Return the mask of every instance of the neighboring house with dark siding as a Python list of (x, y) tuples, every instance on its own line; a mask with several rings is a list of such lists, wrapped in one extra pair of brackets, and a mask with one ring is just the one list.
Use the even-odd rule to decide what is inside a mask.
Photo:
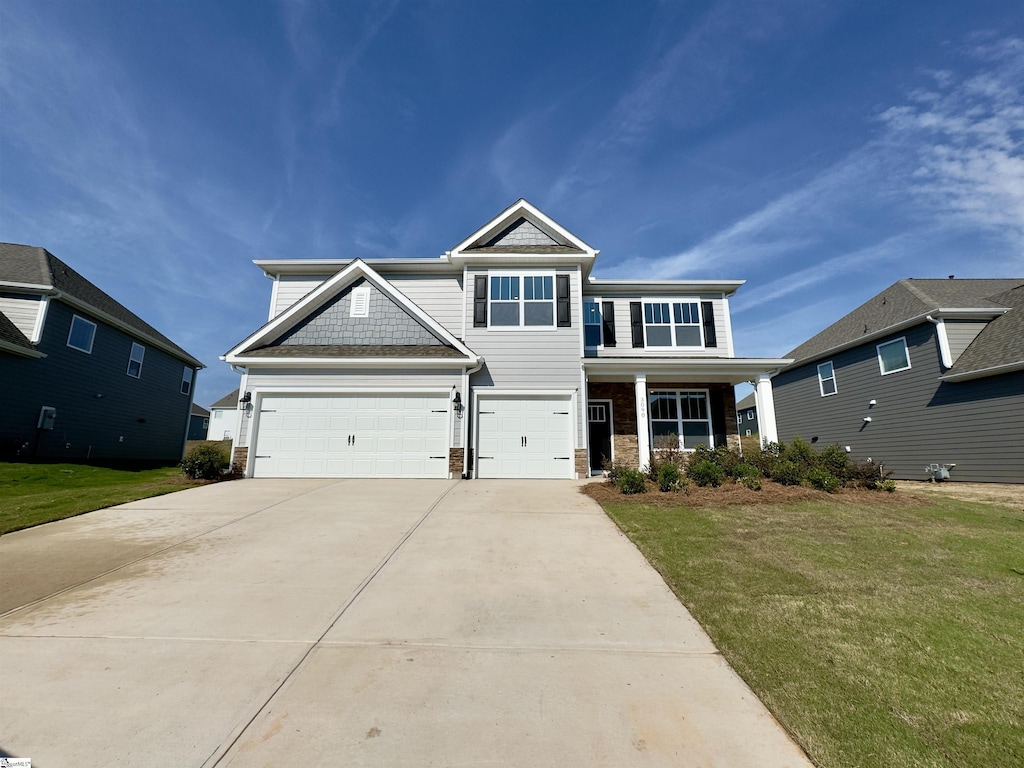
[(206, 440), (208, 437), (208, 431), (210, 423), (210, 411), (197, 404), (193, 403), (191, 410), (187, 439), (190, 440)]
[(741, 437), (758, 437), (759, 434), (757, 412), (756, 393), (752, 392), (737, 403), (736, 409), (737, 413), (737, 422), (738, 432)]
[(7, 459), (43, 458), (108, 460), (117, 459), (176, 461), (181, 457), (189, 421), (196, 374), (202, 363), (43, 248), (0, 242), (0, 379), (3, 383), (3, 400), (0, 406), (0, 457)]
[(950, 476), (953, 481), (1024, 483), (1024, 278), (1007, 279), (911, 279), (899, 281), (786, 355), (795, 361), (773, 377), (778, 436), (787, 441), (798, 435), (820, 447), (835, 443), (847, 447), (853, 459), (879, 461), (899, 479), (927, 479), (926, 465), (955, 464)]

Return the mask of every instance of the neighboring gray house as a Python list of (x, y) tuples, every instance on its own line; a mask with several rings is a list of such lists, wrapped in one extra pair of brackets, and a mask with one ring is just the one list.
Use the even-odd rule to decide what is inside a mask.
[(214, 403), (210, 407), (210, 422), (207, 439), (216, 441), (232, 439), (237, 429), (236, 425), (238, 414), (239, 389), (235, 389)]
[(757, 414), (756, 393), (752, 392), (743, 398), (738, 402), (736, 407), (737, 413), (737, 424), (738, 432), (741, 437), (759, 437), (759, 432)]
[(191, 409), (187, 439), (190, 440), (206, 440), (208, 435), (208, 430), (210, 423), (210, 411), (202, 407), (197, 404), (193, 403)]
[(590, 276), (599, 252), (522, 199), (438, 258), (263, 260), (255, 262), (273, 282), (269, 321), (222, 358), (243, 373), (234, 460), (250, 476), (517, 477), (574, 478), (600, 472), (608, 461), (639, 467), (650, 463), (651, 453), (671, 444), (687, 452), (697, 445), (737, 444), (734, 385), (756, 379), (761, 403), (771, 407), (770, 373), (788, 360), (735, 358), (728, 301), (743, 280), (605, 280)]
[(0, 379), (4, 397), (0, 407), (0, 458), (116, 459), (177, 461), (182, 455), (189, 419), (195, 376), (203, 364), (43, 248), (2, 243), (0, 247)]
[(881, 462), (899, 479), (927, 479), (926, 466), (956, 464), (950, 479), (962, 481), (1024, 483), (1024, 279), (902, 279), (789, 353), (796, 360), (773, 378), (779, 438), (787, 441), (798, 435), (822, 447), (835, 442), (847, 448), (854, 459)]

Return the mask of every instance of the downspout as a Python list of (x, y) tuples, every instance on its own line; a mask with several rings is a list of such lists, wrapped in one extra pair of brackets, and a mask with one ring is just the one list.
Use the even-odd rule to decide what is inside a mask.
[[(469, 383), (471, 375), (481, 370), (485, 363), (484, 358), (478, 356), (476, 367), (464, 369), (463, 378), (463, 389), (465, 396), (464, 412), (470, 415), (473, 411), (474, 397), (472, 397)], [(465, 416), (462, 432), (463, 454), (463, 466), (462, 479), (469, 479), (469, 456), (472, 448), (468, 433), (471, 422), (475, 432), (475, 422)]]
[(944, 320), (941, 318), (935, 319), (930, 314), (925, 317), (929, 322), (933, 323), (936, 327), (942, 364), (947, 370), (952, 367), (952, 358), (945, 327)]

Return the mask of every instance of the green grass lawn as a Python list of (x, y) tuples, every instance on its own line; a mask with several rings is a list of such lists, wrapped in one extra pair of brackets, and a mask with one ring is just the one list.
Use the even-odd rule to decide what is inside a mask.
[(177, 467), (133, 471), (72, 464), (34, 464), (0, 463), (0, 534), (76, 515), (109, 506), (180, 490), (203, 483), (186, 479)]
[(899, 495), (868, 504), (836, 500), (779, 505), (663, 509), (641, 503), (605, 503), (608, 513), (654, 565), (734, 667), (819, 767), (852, 768), (863, 766), (1024, 766), (1024, 511), (936, 498), (917, 504), (900, 504)]

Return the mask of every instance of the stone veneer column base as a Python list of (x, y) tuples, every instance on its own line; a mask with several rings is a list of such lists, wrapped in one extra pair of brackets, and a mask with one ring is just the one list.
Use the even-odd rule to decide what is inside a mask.
[(628, 435), (616, 434), (612, 436), (614, 464), (631, 468), (639, 468), (639, 450), (637, 437), (634, 435)]
[(575, 449), (575, 468), (576, 476), (579, 480), (589, 476), (589, 466), (588, 449)]
[(247, 459), (249, 450), (248, 447), (235, 447), (233, 453), (232, 462), (233, 466), (237, 465), (244, 474), (247, 467)]
[(465, 453), (463, 448), (449, 448), (449, 471), (454, 479), (460, 479), (465, 468), (463, 466)]

